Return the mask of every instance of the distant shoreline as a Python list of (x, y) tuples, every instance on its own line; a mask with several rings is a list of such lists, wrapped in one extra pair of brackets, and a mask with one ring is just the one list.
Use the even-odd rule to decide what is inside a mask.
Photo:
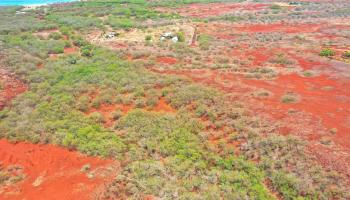
[(50, 5), (61, 4), (71, 3), (75, 2), (79, 2), (81, 0), (77, 0), (63, 1), (59, 1), (59, 0), (56, 2), (40, 3), (26, 4), (10, 5), (11, 4), (7, 5), (4, 5), (0, 4), (0, 7), (8, 7), (15, 6), (24, 7), (26, 9), (34, 9), (38, 7)]

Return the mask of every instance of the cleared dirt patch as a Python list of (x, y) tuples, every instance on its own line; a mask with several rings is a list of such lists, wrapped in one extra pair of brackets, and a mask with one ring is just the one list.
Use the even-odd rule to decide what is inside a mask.
[(110, 47), (114, 49), (119, 48), (125, 48), (127, 45), (124, 43), (132, 43), (136, 42), (141, 43), (139, 42), (146, 43), (146, 37), (151, 37), (150, 42), (158, 42), (163, 34), (167, 32), (172, 32), (170, 33), (175, 34), (180, 31), (184, 33), (185, 37), (186, 43), (190, 43), (192, 36), (194, 33), (194, 27), (191, 26), (191, 24), (177, 24), (175, 25), (169, 25), (161, 26), (153, 28), (153, 27), (142, 29), (120, 30), (117, 31), (113, 30), (109, 30), (118, 33), (118, 35), (112, 38), (106, 38), (102, 31), (92, 31), (86, 36), (87, 40), (97, 44)]
[(172, 57), (158, 57), (157, 60), (157, 62), (164, 64), (172, 65), (177, 63), (177, 59)]
[(53, 29), (49, 30), (44, 30), (34, 33), (34, 35), (44, 39), (48, 39), (50, 35), (50, 34), (55, 33), (59, 33), (59, 30), (57, 29)]
[(90, 115), (97, 112), (98, 114), (99, 112), (102, 116), (104, 121), (104, 125), (107, 127), (112, 127), (115, 120), (114, 118), (113, 120), (113, 112), (117, 111), (121, 111), (124, 115), (125, 114), (134, 107), (133, 106), (133, 105), (112, 104), (111, 104), (103, 104), (96, 108), (92, 108), (85, 114)]
[(0, 160), (4, 166), (13, 165), (17, 165), (23, 168), (25, 178), (21, 181), (13, 185), (7, 186), (0, 189), (0, 199), (35, 199), (39, 200), (54, 199), (66, 200), (77, 199), (88, 199), (93, 198), (102, 183), (109, 180), (111, 175), (120, 167), (115, 161), (98, 159), (99, 158), (88, 157), (78, 153), (69, 151), (65, 149), (52, 145), (38, 145), (22, 142), (13, 144), (5, 140), (0, 140)]
[(77, 53), (79, 49), (75, 47), (65, 47), (64, 50), (64, 54), (72, 54)]
[[(194, 17), (203, 18), (229, 14), (235, 11), (254, 11), (261, 10), (267, 7), (270, 4), (245, 3), (247, 4), (227, 3), (212, 3), (210, 4), (192, 4), (176, 9), (175, 8), (175, 12), (183, 16)], [(167, 12), (171, 12), (174, 10), (170, 10), (165, 8), (158, 8), (159, 11)]]
[(311, 33), (316, 32), (323, 26), (319, 24), (286, 24), (278, 23), (276, 24), (256, 24), (240, 26), (235, 27), (235, 30), (239, 32), (254, 33), (266, 33), (274, 32), (295, 33)]
[(152, 107), (152, 111), (159, 112), (168, 112), (173, 113), (177, 111), (169, 105), (165, 100), (164, 98), (160, 98), (158, 103), (153, 109)]

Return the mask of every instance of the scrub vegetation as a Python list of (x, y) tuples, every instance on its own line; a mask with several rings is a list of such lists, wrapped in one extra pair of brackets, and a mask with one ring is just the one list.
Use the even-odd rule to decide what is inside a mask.
[[(284, 199), (288, 200), (349, 199), (349, 184), (346, 175), (322, 165), (308, 153), (308, 142), (291, 134), (279, 134), (278, 125), (255, 114), (235, 94), (236, 90), (228, 90), (228, 84), (218, 88), (213, 84), (202, 84), (209, 79), (202, 77), (208, 73), (212, 77), (226, 70), (241, 75), (251, 81), (274, 79), (280, 71), (276, 70), (276, 66), (293, 68), (296, 63), (289, 54), (277, 53), (266, 59), (263, 50), (251, 54), (266, 61), (269, 67), (239, 68), (250, 63), (260, 64), (254, 61), (237, 60), (220, 53), (227, 50), (223, 44), (218, 45), (218, 38), (234, 38), (238, 35), (211, 34), (207, 32), (197, 33), (197, 27), (193, 28), (192, 36), (187, 29), (174, 30), (174, 35), (179, 39), (175, 43), (170, 40), (162, 43), (150, 30), (154, 28), (189, 22), (180, 13), (163, 12), (159, 9), (176, 9), (186, 6), (214, 4), (223, 1), (209, 0), (157, 1), (135, 0), (116, 0), (106, 1), (93, 0), (87, 1), (54, 5), (23, 11), (21, 7), (0, 7), (0, 68), (27, 86), (26, 91), (9, 100), (0, 112), (0, 138), (15, 142), (26, 141), (35, 144), (52, 144), (88, 155), (120, 162), (120, 169), (116, 170), (111, 180), (102, 184), (103, 191), (98, 194), (98, 199), (145, 199), (149, 198), (172, 199)], [(291, 92), (274, 94), (266, 89), (249, 96), (263, 100), (277, 96), (277, 102), (287, 106), (294, 106), (303, 101), (299, 93)], [(229, 23), (244, 20), (246, 16), (234, 16), (226, 15), (204, 18), (193, 16), (191, 23), (205, 25), (218, 22)], [(0, 166), (0, 185), (9, 185), (26, 180), (25, 175), (9, 173), (9, 169)], [(132, 35), (135, 29), (145, 32), (139, 42), (126, 43), (126, 47), (119, 44), (118, 35)], [(90, 39), (91, 34), (100, 35), (100, 39), (108, 42), (104, 34), (114, 31), (118, 32), (112, 48)], [(279, 4), (268, 4), (267, 11), (288, 12)], [(336, 56), (335, 51), (321, 48), (315, 56)], [(279, 40), (277, 35), (259, 36), (259, 40)], [(195, 76), (185, 76), (195, 68)], [(5, 90), (5, 84), (0, 81), (0, 91)], [(245, 0), (226, 1), (237, 4)], [(214, 65), (206, 67), (204, 59)], [(221, 80), (231, 81), (229, 74)], [(349, 57), (348, 51), (343, 54), (344, 59)]]

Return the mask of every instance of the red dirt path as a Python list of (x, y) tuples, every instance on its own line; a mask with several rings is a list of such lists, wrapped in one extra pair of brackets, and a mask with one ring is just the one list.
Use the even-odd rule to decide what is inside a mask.
[[(110, 160), (103, 160), (98, 158), (88, 157), (76, 152), (72, 152), (62, 148), (52, 145), (38, 145), (22, 142), (14, 144), (2, 139), (0, 142), (0, 160), (5, 167), (11, 165), (17, 165), (22, 167), (26, 176), (23, 180), (13, 185), (0, 188), (0, 199), (15, 199), (56, 200), (72, 200), (91, 199), (96, 191), (102, 189), (98, 187), (104, 182), (108, 180), (111, 172), (107, 170), (107, 167), (118, 166)], [(95, 172), (93, 177), (88, 177), (86, 172), (82, 172), (81, 168), (88, 163), (91, 167), (89, 172)], [(34, 181), (37, 183), (33, 185)]]

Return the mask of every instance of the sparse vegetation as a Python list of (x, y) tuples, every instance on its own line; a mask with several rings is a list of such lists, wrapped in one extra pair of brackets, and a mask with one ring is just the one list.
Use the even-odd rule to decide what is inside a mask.
[(147, 35), (145, 38), (146, 41), (151, 41), (152, 40), (152, 36), (151, 35)]
[(198, 38), (199, 45), (201, 49), (205, 50), (209, 50), (210, 43), (212, 39), (212, 37), (211, 36), (202, 34), (203, 35), (199, 35)]
[(297, 95), (293, 93), (288, 93), (284, 95), (281, 97), (282, 104), (283, 103), (287, 103), (285, 104), (291, 103), (295, 103), (299, 101), (299, 99)]
[(346, 51), (345, 53), (344, 51), (343, 57), (348, 58), (350, 58), (350, 51)]
[[(344, 129), (316, 127), (325, 130), (321, 138), (308, 143), (308, 139), (320, 133), (304, 124), (306, 129), (298, 131), (297, 123), (302, 123), (302, 111), (294, 109), (303, 103), (295, 104), (304, 99), (312, 102), (312, 98), (304, 98), (304, 85), (296, 87), (295, 82), (303, 80), (308, 94), (316, 91), (319, 97), (337, 90), (337, 98), (341, 96), (342, 91), (332, 79), (327, 80), (331, 86), (318, 86), (316, 78), (324, 72), (312, 67), (323, 65), (303, 57), (314, 52), (309, 46), (331, 46), (315, 39), (325, 33), (332, 34), (329, 27), (311, 23), (299, 25), (302, 19), (328, 18), (329, 13), (342, 17), (347, 16), (346, 9), (335, 8), (328, 3), (300, 3), (290, 9), (281, 4), (262, 4), (251, 2), (240, 5), (241, 0), (226, 1), (239, 8), (226, 13), (216, 8), (223, 8), (219, 0), (150, 1), (142, 0), (118, 0), (108, 1), (91, 0), (54, 6), (42, 7), (22, 13), (19, 7), (0, 8), (0, 71), (0, 77), (5, 76), (22, 82), (28, 87), (17, 91), (16, 85), (6, 85), (6, 94), (11, 93), (8, 99), (1, 97), (6, 82), (0, 81), (0, 117), (0, 137), (12, 141), (27, 141), (32, 143), (53, 144), (89, 155), (103, 157), (118, 162), (118, 167), (105, 170), (116, 172), (104, 186), (100, 198), (105, 199), (208, 199), (280, 199), (350, 199), (347, 174), (336, 166), (320, 165), (320, 159), (311, 150), (326, 147), (332, 149), (338, 141), (332, 140)], [(26, 181), (20, 168), (8, 169), (0, 166), (0, 186), (14, 184), (19, 181)], [(159, 27), (175, 34), (179, 42), (159, 42), (159, 36), (150, 31)], [(326, 48), (319, 52), (320, 56), (333, 57), (345, 63), (350, 56), (349, 50), (338, 57), (333, 49)], [(85, 164), (78, 168), (92, 180), (99, 169), (95, 169), (94, 164)], [(347, 40), (348, 33), (344, 30), (336, 31), (342, 42)], [(282, 110), (287, 116), (279, 121), (270, 120)], [(109, 31), (119, 33), (115, 38), (100, 38)], [(172, 58), (175, 62), (161, 63), (158, 58)], [(303, 49), (294, 49), (290, 41), (300, 44)], [(294, 126), (288, 126), (293, 117), (297, 117)], [(305, 28), (319, 30), (316, 35)], [(135, 33), (142, 32), (141, 37), (132, 38)], [(269, 114), (271, 101), (275, 110)], [(195, 29), (193, 38), (186, 37)], [(208, 16), (202, 15), (198, 12), (208, 12)], [(290, 20), (291, 26), (281, 20)], [(337, 46), (339, 42), (333, 41), (332, 45)], [(73, 48), (76, 52), (66, 53)], [(327, 13), (321, 11), (327, 7)]]
[(175, 35), (178, 37), (178, 41), (180, 42), (184, 42), (185, 40), (185, 36), (184, 32), (180, 32), (182, 31), (179, 32)]
[(283, 8), (281, 6), (277, 4), (274, 4), (270, 6), (270, 9), (275, 10), (279, 10)]
[(331, 49), (327, 48), (325, 49), (323, 49), (319, 54), (320, 56), (331, 57), (335, 55), (335, 51)]

